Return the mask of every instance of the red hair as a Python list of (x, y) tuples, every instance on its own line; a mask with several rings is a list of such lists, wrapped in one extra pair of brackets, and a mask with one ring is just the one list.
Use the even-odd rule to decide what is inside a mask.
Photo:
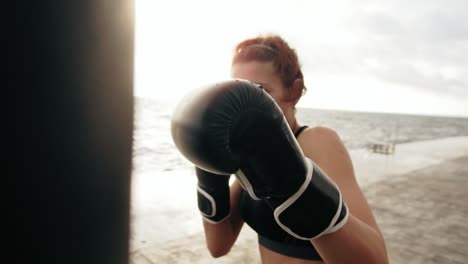
[[(289, 46), (288, 43), (279, 36), (275, 35), (268, 35), (266, 36), (260, 36), (253, 38), (247, 39), (241, 42), (236, 46), (232, 62), (232, 64), (252, 61), (267, 62), (272, 62), (276, 69), (276, 73), (283, 83), (284, 87), (291, 87), (294, 81), (299, 78), (303, 80), (303, 75), (296, 51)], [(304, 86), (303, 91), (305, 92), (306, 88)]]

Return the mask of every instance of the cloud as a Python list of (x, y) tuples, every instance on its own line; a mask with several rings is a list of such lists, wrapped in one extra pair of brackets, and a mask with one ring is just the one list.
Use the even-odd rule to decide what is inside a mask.
[[(321, 106), (336, 106), (336, 94), (345, 91), (353, 91), (346, 100), (364, 93), (366, 98), (354, 98), (356, 110), (361, 105), (370, 109), (389, 103), (378, 98), (394, 96), (396, 101), (385, 109), (401, 108), (405, 111), (410, 111), (416, 102), (422, 98), (429, 102), (426, 112), (461, 113), (468, 116), (468, 64), (468, 0), (414, 0), (410, 1), (396, 0), (340, 0), (328, 1), (292, 0), (287, 2), (279, 0), (243, 0), (223, 2), (212, 0), (191, 1), (183, 0), (166, 2), (137, 0), (136, 47), (136, 90), (139, 94), (177, 98), (189, 88), (205, 82), (228, 77), (233, 48), (238, 41), (258, 34), (273, 33), (282, 35), (297, 51), (302, 63), (307, 87), (312, 91), (316, 87), (323, 87), (314, 91), (314, 97), (324, 90), (327, 96), (322, 96)], [(379, 106), (369, 104), (368, 100), (378, 102)], [(406, 98), (406, 109), (400, 98)], [(442, 109), (434, 109), (433, 105), (437, 105)], [(343, 86), (354, 88), (345, 90)]]
[(304, 60), (309, 62), (304, 66), (312, 72), (324, 72), (340, 74), (358, 74), (431, 92), (458, 97), (468, 98), (468, 20), (468, 2), (464, 1), (373, 1), (362, 0), (347, 4), (348, 12), (342, 19), (341, 27), (337, 34), (343, 34), (343, 42), (338, 43), (323, 42), (319, 37), (314, 42), (309, 44)]

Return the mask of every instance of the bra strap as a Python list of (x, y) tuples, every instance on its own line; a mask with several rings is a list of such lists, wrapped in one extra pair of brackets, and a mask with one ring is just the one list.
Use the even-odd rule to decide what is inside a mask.
[(309, 126), (303, 126), (299, 128), (294, 134), (294, 135), (297, 139), (299, 136), (303, 131), (303, 130), (307, 128)]

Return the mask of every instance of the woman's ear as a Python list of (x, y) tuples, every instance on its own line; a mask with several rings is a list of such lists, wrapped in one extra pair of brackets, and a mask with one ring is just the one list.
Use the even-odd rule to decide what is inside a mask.
[(296, 78), (298, 79), (295, 79), (290, 89), (289, 90), (289, 98), (291, 102), (295, 105), (299, 100), (302, 95), (304, 86), (304, 83), (302, 79), (300, 78)]

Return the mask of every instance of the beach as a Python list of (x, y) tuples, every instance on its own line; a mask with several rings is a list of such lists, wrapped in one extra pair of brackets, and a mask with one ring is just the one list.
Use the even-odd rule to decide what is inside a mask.
[[(468, 207), (464, 204), (468, 197), (468, 137), (453, 137), (448, 138), (397, 144), (394, 153), (389, 155), (373, 153), (364, 149), (350, 151), (358, 181), (371, 207), (385, 237), (390, 263), (465, 263), (468, 259), (468, 227), (463, 224), (468, 216)], [(181, 184), (178, 192), (165, 187), (164, 201), (157, 200), (154, 191), (155, 187), (162, 183), (155, 179), (147, 177), (146, 179), (136, 179), (134, 189), (140, 192), (135, 194), (133, 214), (131, 249), (131, 263), (137, 264), (156, 263), (261, 263), (255, 233), (245, 224), (237, 241), (228, 255), (218, 259), (213, 259), (206, 248), (200, 215), (197, 210), (194, 191), (195, 177), (186, 177), (190, 183)], [(185, 195), (178, 195), (179, 191)]]

